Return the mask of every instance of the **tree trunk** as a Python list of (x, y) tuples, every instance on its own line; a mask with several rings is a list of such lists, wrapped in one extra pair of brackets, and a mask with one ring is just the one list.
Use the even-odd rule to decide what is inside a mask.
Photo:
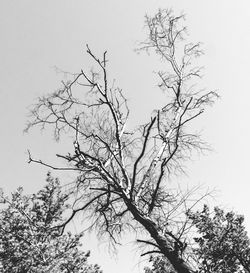
[(158, 246), (159, 249), (162, 253), (170, 262), (175, 270), (179, 273), (192, 273), (197, 272), (191, 268), (169, 245), (165, 238), (158, 232), (157, 225), (149, 218), (142, 215), (138, 210), (134, 204), (132, 204), (130, 200), (127, 200), (126, 203), (129, 210), (132, 214), (135, 220), (139, 222), (149, 233), (150, 235), (155, 241)]

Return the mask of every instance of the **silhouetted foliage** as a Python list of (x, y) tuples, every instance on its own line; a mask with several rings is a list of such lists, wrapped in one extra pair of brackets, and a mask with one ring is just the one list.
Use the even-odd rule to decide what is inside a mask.
[(198, 236), (194, 238), (195, 241), (199, 246), (193, 250), (199, 262), (199, 272), (203, 273), (208, 272), (214, 273), (219, 272), (229, 273), (236, 272), (250, 272), (250, 240), (243, 224), (244, 218), (242, 215), (238, 215), (231, 211), (227, 212), (215, 206), (213, 213), (209, 209), (206, 204), (201, 212), (191, 213), (189, 216), (198, 231)]
[(102, 273), (97, 265), (91, 265), (86, 262), (90, 253), (80, 250), (81, 246), (80, 240), (84, 234), (73, 235), (69, 232), (61, 235), (59, 230), (54, 228), (55, 225), (63, 220), (62, 213), (67, 207), (66, 203), (68, 196), (62, 193), (58, 179), (54, 179), (48, 173), (46, 185), (37, 194), (29, 195), (23, 195), (23, 188), (19, 188), (12, 194), (11, 198), (5, 197), (3, 193), (1, 195), (0, 224), (0, 262), (3, 272), (10, 273), (93, 273)]
[(156, 257), (151, 256), (149, 262), (151, 263), (151, 267), (145, 267), (145, 273), (174, 273), (176, 272), (173, 268), (169, 262), (165, 257), (159, 256), (154, 256)]
[[(227, 212), (217, 207), (216, 206), (212, 212), (206, 204), (202, 210), (194, 213), (189, 211), (189, 217), (195, 228), (196, 234), (194, 238), (193, 251), (194, 260), (198, 269), (196, 273), (245, 273), (250, 272), (250, 240), (243, 224), (244, 222), (244, 217), (231, 211)], [(159, 273), (168, 272), (170, 273), (175, 272), (167, 259), (161, 256), (156, 256), (150, 258), (151, 267), (145, 267), (145, 273)]]

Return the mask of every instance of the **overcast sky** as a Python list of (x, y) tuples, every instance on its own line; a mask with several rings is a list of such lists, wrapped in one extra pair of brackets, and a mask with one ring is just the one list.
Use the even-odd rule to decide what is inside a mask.
[[(157, 59), (153, 56), (139, 55), (134, 52), (137, 43), (145, 38), (144, 14), (154, 14), (158, 8), (173, 8), (176, 14), (183, 12), (187, 15), (186, 19), (191, 41), (202, 41), (206, 54), (201, 60), (205, 67), (204, 76), (201, 85), (209, 90), (218, 90), (221, 98), (213, 108), (209, 109), (199, 123), (197, 130), (203, 130), (204, 139), (212, 145), (214, 151), (206, 156), (195, 159), (188, 169), (188, 176), (181, 179), (186, 183), (201, 184), (218, 190), (216, 203), (245, 215), (248, 230), (250, 230), (249, 182), (250, 125), (249, 127), (250, 109), (249, 105), (250, 95), (249, 81), (250, 47), (250, 7), (249, 0), (234, 1), (230, 0), (211, 1), (187, 0), (129, 0), (125, 1), (109, 0), (71, 0), (0, 0), (0, 118), (1, 130), (0, 135), (1, 171), (0, 186), (9, 192), (22, 185), (27, 192), (33, 192), (43, 185), (47, 169), (37, 166), (27, 164), (27, 149), (31, 150), (34, 156), (55, 164), (56, 160), (55, 154), (66, 146), (55, 142), (50, 134), (32, 130), (29, 134), (22, 134), (27, 118), (27, 107), (33, 103), (37, 97), (52, 91), (58, 87), (64, 75), (55, 71), (55, 66), (65, 71), (76, 72), (82, 68), (90, 69), (89, 62), (85, 52), (86, 42), (97, 53), (108, 51), (110, 70), (113, 76), (128, 98), (132, 113), (132, 125), (150, 116), (152, 110), (161, 104), (164, 95), (156, 87), (157, 81), (153, 73), (157, 68)], [(105, 273), (125, 272), (141, 272), (137, 260), (130, 258), (136, 253), (136, 247), (128, 240), (115, 260), (108, 256), (105, 246), (97, 247), (97, 242), (92, 235), (92, 241), (88, 239), (86, 249), (93, 249), (93, 260), (101, 264)], [(54, 174), (60, 176), (59, 172)]]

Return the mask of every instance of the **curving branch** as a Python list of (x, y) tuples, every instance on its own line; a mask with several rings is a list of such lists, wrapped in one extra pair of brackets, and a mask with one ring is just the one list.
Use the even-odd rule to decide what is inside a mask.
[(93, 225), (101, 236), (107, 235), (113, 243), (118, 243), (123, 232), (143, 230), (151, 237), (152, 243), (148, 240), (138, 240), (155, 248), (142, 255), (160, 251), (170, 262), (177, 272), (182, 273), (194, 272), (188, 262), (187, 248), (184, 247), (190, 226), (186, 219), (186, 214), (189, 209), (188, 195), (182, 196), (177, 189), (170, 189), (167, 182), (169, 177), (183, 170), (183, 166), (186, 160), (190, 159), (194, 152), (200, 152), (207, 148), (205, 142), (201, 140), (199, 135), (192, 130), (192, 121), (200, 117), (207, 107), (213, 104), (218, 95), (215, 91), (205, 92), (196, 91), (192, 81), (200, 78), (201, 68), (193, 65), (193, 61), (203, 53), (200, 47), (200, 43), (186, 43), (186, 28), (183, 24), (184, 15), (176, 16), (169, 10), (159, 10), (155, 17), (146, 16), (146, 26), (148, 30), (148, 37), (145, 42), (141, 43), (139, 50), (154, 51), (167, 66), (167, 71), (158, 71), (159, 79), (159, 87), (167, 93), (167, 100), (164, 106), (154, 111), (148, 122), (129, 132), (125, 129), (129, 119), (129, 110), (126, 99), (119, 87), (115, 86), (108, 71), (109, 67), (106, 50), (100, 58), (87, 46), (87, 53), (94, 65), (93, 71), (87, 72), (82, 70), (70, 81), (63, 83), (61, 88), (45, 97), (39, 99), (31, 111), (31, 119), (28, 124), (27, 130), (38, 126), (43, 129), (52, 128), (57, 141), (68, 135), (73, 142), (71, 151), (65, 155), (56, 155), (67, 162), (67, 166), (57, 167), (32, 158), (29, 152), (29, 163), (33, 162), (57, 170), (71, 170), (77, 174), (76, 187), (72, 196), (77, 196), (74, 204), (80, 204), (77, 209), (73, 207), (73, 212), (65, 222), (58, 226), (63, 232), (65, 227), (75, 216), (80, 211), (86, 211), (93, 221)]

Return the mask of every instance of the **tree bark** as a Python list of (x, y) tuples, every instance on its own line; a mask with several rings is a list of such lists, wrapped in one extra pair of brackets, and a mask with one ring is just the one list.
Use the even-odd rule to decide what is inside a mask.
[(153, 238), (162, 254), (168, 259), (174, 268), (178, 273), (195, 273), (196, 271), (191, 268), (169, 245), (165, 238), (159, 233), (157, 226), (150, 218), (143, 216), (133, 203), (132, 204), (131, 200), (127, 199), (126, 204), (129, 210), (133, 216), (135, 220), (139, 222), (148, 232), (152, 238)]

